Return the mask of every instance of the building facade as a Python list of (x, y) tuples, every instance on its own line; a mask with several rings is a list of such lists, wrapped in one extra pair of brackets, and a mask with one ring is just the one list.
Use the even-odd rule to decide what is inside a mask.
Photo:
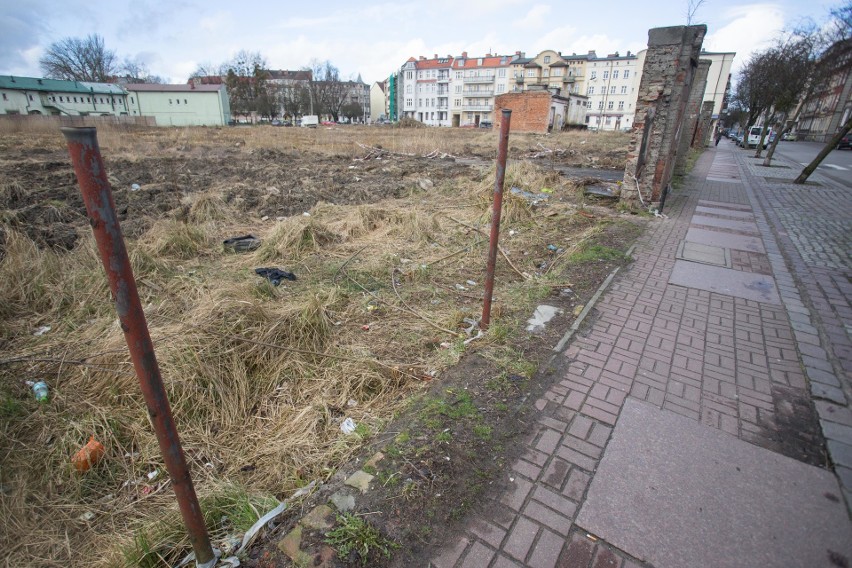
[(584, 66), (576, 56), (570, 60), (562, 56), (561, 52), (546, 49), (533, 58), (526, 58), (523, 52), (516, 53), (511, 65), (511, 73), (513, 80), (512, 92), (517, 92), (540, 89), (545, 89), (565, 95), (572, 93), (581, 94), (579, 82), (581, 80)]
[(798, 139), (819, 142), (828, 142), (852, 115), (852, 69), (847, 66), (839, 69), (834, 73), (807, 99), (800, 102), (801, 108), (798, 121), (795, 127), (795, 132)]
[(112, 116), (128, 115), (129, 100), (127, 92), (118, 85), (110, 84), (11, 76), (0, 76), (0, 114), (74, 116)]
[(636, 91), (641, 72), (637, 55), (628, 52), (624, 56), (617, 52), (599, 58), (593, 50), (586, 56), (584, 84), (587, 98), (587, 126), (594, 130), (627, 131), (631, 129), (635, 109)]
[(131, 116), (154, 116), (159, 126), (226, 126), (231, 119), (231, 114), (227, 92), (224, 85), (208, 85), (190, 83), (190, 84), (163, 85), (157, 84), (126, 84)]

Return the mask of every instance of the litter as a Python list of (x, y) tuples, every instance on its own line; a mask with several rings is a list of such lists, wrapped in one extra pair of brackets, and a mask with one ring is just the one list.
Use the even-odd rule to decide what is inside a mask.
[(141, 187), (139, 184), (135, 183), (131, 184), (131, 191), (137, 191), (141, 189)]
[(49, 388), (46, 382), (42, 381), (34, 382), (30, 381), (26, 381), (26, 384), (31, 387), (35, 397), (36, 401), (41, 402), (47, 402), (49, 394)]
[(455, 284), (455, 288), (460, 291), (464, 291), (468, 289), (466, 288), (460, 284)]
[(355, 430), (357, 426), (355, 422), (351, 417), (348, 417), (341, 423), (340, 427), (341, 431), (348, 435), (348, 434), (352, 434)]
[(370, 326), (365, 324), (366, 325), (362, 325), (361, 328), (362, 331), (368, 331), (370, 330)]
[(77, 472), (83, 473), (87, 471), (93, 466), (97, 464), (105, 454), (105, 447), (99, 442), (95, 440), (94, 436), (91, 436), (89, 442), (72, 457), (71, 461)]
[(472, 280), (467, 280), (466, 283), (467, 284), (470, 286), (476, 286), (476, 282)]
[(530, 202), (531, 205), (536, 205), (543, 201), (549, 200), (550, 195), (543, 193), (536, 194), (522, 189), (517, 187), (512, 187), (510, 190), (511, 193), (520, 197)]
[(284, 278), (293, 281), (297, 280), (296, 275), (291, 272), (286, 271), (275, 268), (256, 268), (255, 273), (260, 276), (265, 278), (271, 282), (274, 286), (278, 286)]
[(547, 249), (553, 252), (554, 252), (559, 248), (554, 245), (550, 244), (548, 246), (547, 244)]
[(147, 474), (147, 478), (149, 481), (153, 481), (155, 479), (159, 476), (160, 472), (157, 468)]
[(38, 337), (43, 335), (48, 332), (52, 330), (51, 326), (41, 326), (34, 331), (32, 335)]
[(95, 514), (91, 511), (87, 511), (79, 516), (78, 519), (84, 522), (88, 522), (93, 520), (95, 518)]
[(230, 238), (223, 241), (224, 250), (235, 252), (246, 252), (255, 250), (260, 247), (261, 241), (251, 234), (239, 236)]

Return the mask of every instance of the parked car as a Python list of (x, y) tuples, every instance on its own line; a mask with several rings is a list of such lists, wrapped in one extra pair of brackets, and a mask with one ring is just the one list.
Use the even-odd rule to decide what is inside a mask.
[(837, 149), (852, 149), (852, 135), (848, 134), (841, 138), (838, 144)]
[(301, 118), (301, 126), (304, 127), (316, 128), (319, 123), (319, 119), (317, 115), (306, 115)]
[(796, 141), (797, 139), (796, 135), (794, 133), (790, 132), (786, 132), (782, 137), (782, 141)]
[(282, 121), (275, 119), (277, 120), (273, 120), (270, 124), (273, 126), (280, 127), (278, 126), (283, 126), (283, 125)]
[[(748, 131), (748, 133), (744, 143), (740, 142), (740, 146), (745, 147), (746, 144), (748, 148), (754, 148), (760, 143), (763, 126), (753, 126)], [(771, 141), (774, 140), (774, 132), (771, 128), (767, 130), (767, 134), (763, 141), (763, 148), (766, 149)]]
[(492, 126), (493, 126), (491, 121), (481, 121), (479, 125), (480, 128), (492, 128)]

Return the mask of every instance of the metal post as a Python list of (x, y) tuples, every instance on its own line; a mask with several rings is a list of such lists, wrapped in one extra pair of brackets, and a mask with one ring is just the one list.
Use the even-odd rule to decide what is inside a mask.
[(511, 109), (503, 109), (501, 122), (496, 170), (491, 228), (482, 316), (480, 324), (481, 329), (486, 330), (489, 326), (494, 283), (494, 276), (498, 247), (499, 231), (501, 215), (503, 190), (508, 149), (508, 143), (511, 115)]
[(160, 373), (116, 212), (113, 197), (97, 141), (96, 129), (91, 127), (77, 128), (63, 127), (61, 131), (65, 138), (100, 254), (132, 360), (165, 463), (196, 558), (199, 568), (211, 568), (216, 562), (198, 501), (182, 449)]

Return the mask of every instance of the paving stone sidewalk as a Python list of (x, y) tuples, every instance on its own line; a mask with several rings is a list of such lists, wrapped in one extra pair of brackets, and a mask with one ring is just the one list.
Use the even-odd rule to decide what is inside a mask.
[[(633, 264), (617, 276), (592, 311), (592, 321), (558, 355), (566, 372), (535, 404), (539, 416), (503, 485), (470, 515), (459, 538), (434, 554), (435, 567), (591, 567), (676, 566), (691, 558), (690, 565), (724, 565), (726, 554), (738, 556), (732, 564), (843, 566), (852, 564), (852, 537), (848, 505), (852, 500), (852, 315), (852, 193), (816, 176), (814, 186), (792, 186), (793, 167), (764, 168), (748, 153), (725, 142), (704, 152), (685, 184), (667, 203), (668, 219), (656, 220), (636, 246)], [(684, 519), (666, 535), (656, 533), (672, 518)], [(739, 495), (732, 486), (750, 484), (754, 489)], [(708, 549), (706, 535), (720, 538)]]

